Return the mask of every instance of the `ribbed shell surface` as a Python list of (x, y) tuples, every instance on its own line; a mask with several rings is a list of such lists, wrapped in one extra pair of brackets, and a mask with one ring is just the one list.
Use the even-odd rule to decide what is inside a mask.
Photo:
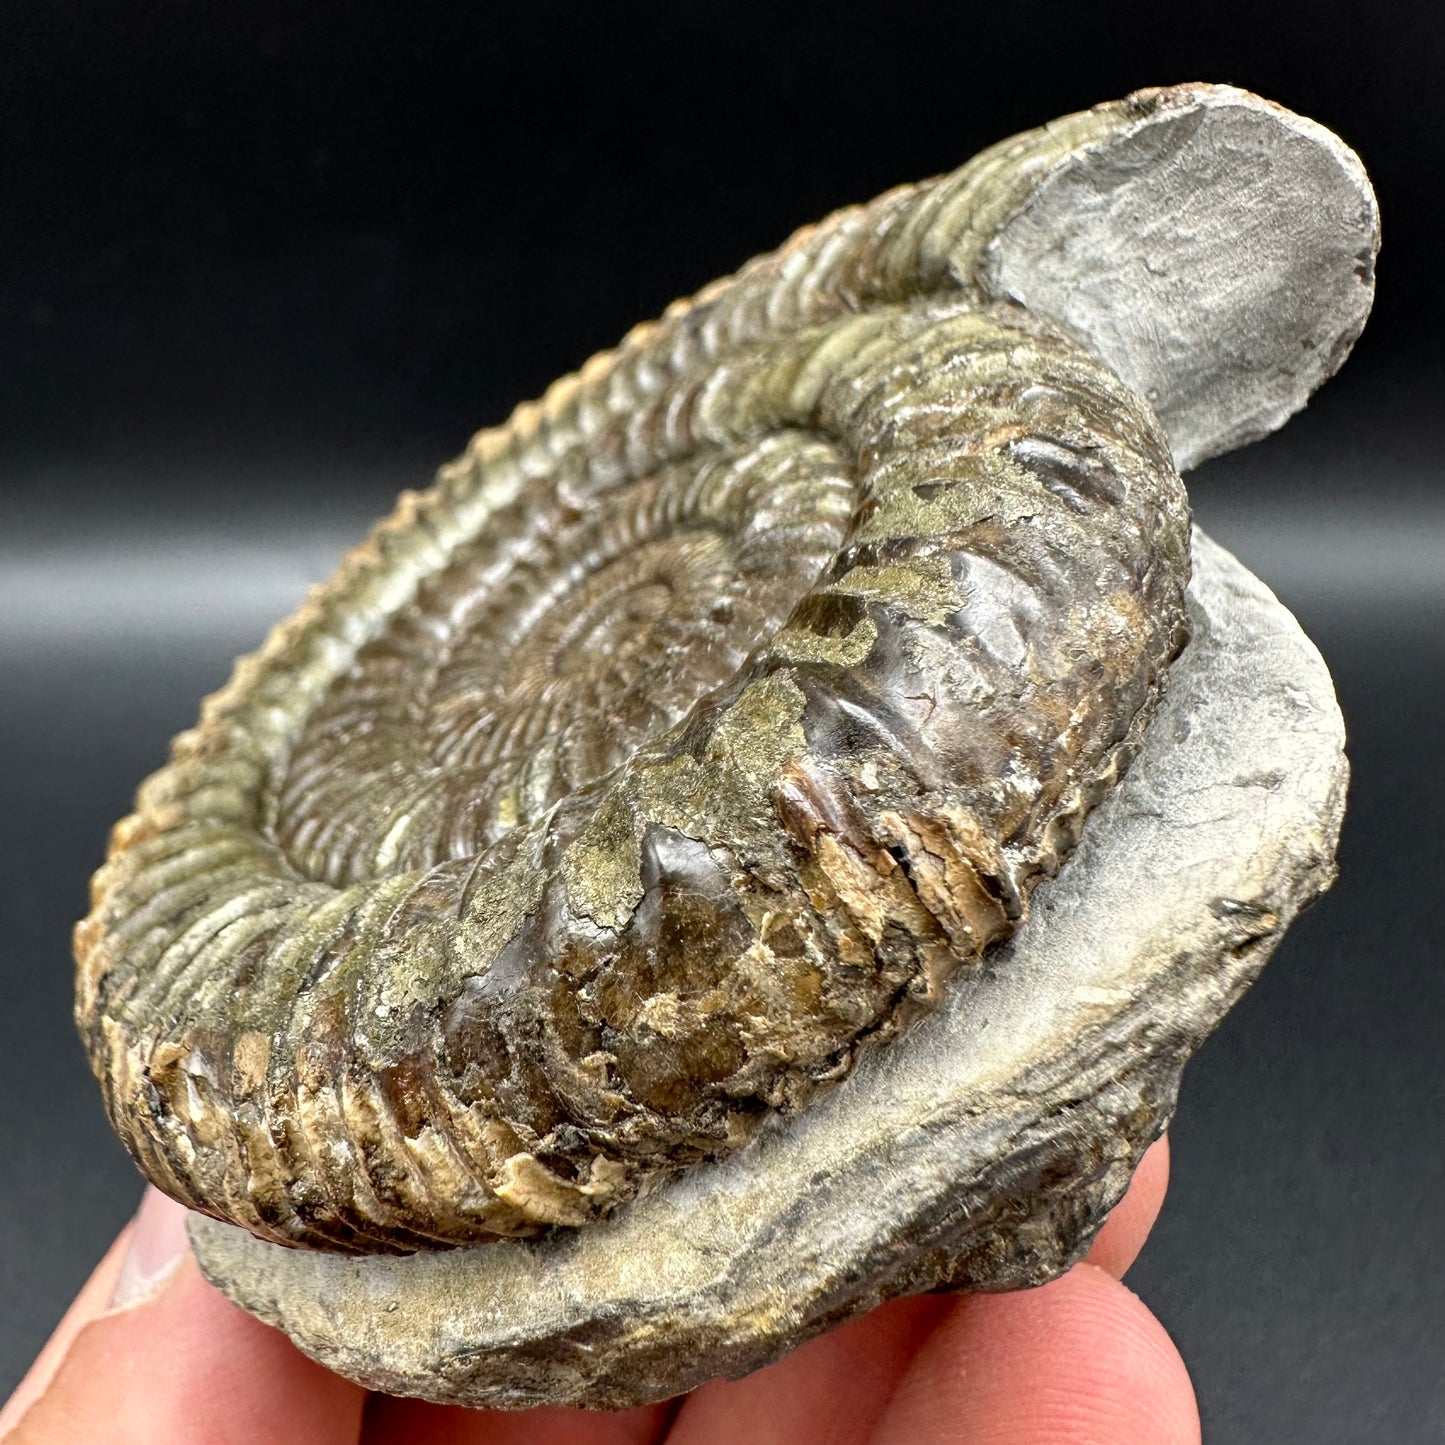
[(78, 1020), (116, 1128), (148, 1176), (184, 1203), (285, 1244), (366, 1253), (432, 1248), (589, 1222), (678, 1168), (741, 1147), (770, 1112), (799, 1109), (1020, 923), (1033, 885), (1056, 870), (1140, 739), (1185, 633), (1189, 508), (1156, 417), (1073, 335), (979, 289), (970, 267), (1037, 167), (1105, 122), (1091, 113), (998, 146), (958, 172), (838, 214), (668, 312), (489, 432), (397, 510), (210, 700), (118, 828), (78, 933)]

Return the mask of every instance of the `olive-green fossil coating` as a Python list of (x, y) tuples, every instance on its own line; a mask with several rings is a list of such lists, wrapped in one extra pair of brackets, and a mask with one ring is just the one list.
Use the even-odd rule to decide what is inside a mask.
[(977, 289), (938, 260), (1006, 201), (1030, 152), (1017, 141), (957, 173), (837, 215), (640, 331), (489, 433), (388, 520), (212, 699), (116, 831), (88, 919), (77, 928), (78, 1018), (117, 1130), (151, 1179), (185, 1203), (283, 1243), (366, 1253), (443, 1246), (598, 1218), (668, 1171), (740, 1147), (770, 1111), (797, 1109), (1015, 927), (1138, 742), (1183, 637), (1189, 510), (1156, 418), (1077, 338)]

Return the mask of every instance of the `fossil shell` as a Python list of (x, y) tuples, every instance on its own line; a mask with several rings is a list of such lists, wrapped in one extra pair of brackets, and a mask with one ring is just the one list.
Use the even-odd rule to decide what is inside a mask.
[(446, 1253), (360, 1259), (278, 1248), (233, 1227), (197, 1217), (190, 1232), (203, 1272), (233, 1298), (330, 1367), (372, 1388), (475, 1406), (562, 1404), (621, 1407), (669, 1397), (720, 1374), (740, 1375), (888, 1297), (936, 1288), (1014, 1288), (1040, 1283), (1073, 1264), (1127, 1184), (1136, 1160), (1173, 1113), (1182, 1064), (1256, 975), (1299, 909), (1329, 883), (1345, 797), (1344, 727), (1324, 663), (1287, 611), (1235, 559), (1198, 534), (1190, 593), (1193, 637), (1172, 669), (1169, 691), (1126, 778), (1092, 814), (1080, 847), (1056, 878), (1037, 890), (1030, 919), (985, 967), (956, 980), (939, 1009), (884, 1049), (868, 1050), (847, 1082), (794, 1119), (767, 1127), (745, 1153), (685, 1173), (594, 1228)]
[[(458, 1245), (596, 1220), (682, 1167), (736, 1152), (771, 1115), (794, 1113), (1012, 933), (1141, 742), (1187, 628), (1188, 508), (1171, 455), (1188, 462), (1278, 423), (1342, 357), (1368, 309), (1373, 202), (1298, 236), (1289, 205), (1359, 166), (1328, 133), (1235, 91), (1184, 87), (1143, 94), (1002, 144), (957, 172), (836, 215), (643, 328), (473, 444), (428, 493), (410, 496), (213, 699), (116, 830), (89, 918), (77, 928), (78, 1019), (116, 1128), (149, 1177), (183, 1202), (276, 1243), (369, 1254)], [(1189, 225), (1200, 158), (1216, 172), (1210, 205), (1256, 202), (1246, 250), (1279, 263), (1179, 324), (1182, 278), (1231, 256), (1219, 230)], [(1117, 264), (1142, 276), (1121, 309)]]

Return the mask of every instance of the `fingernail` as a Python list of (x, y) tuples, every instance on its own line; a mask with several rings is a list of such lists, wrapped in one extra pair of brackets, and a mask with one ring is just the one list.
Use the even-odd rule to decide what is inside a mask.
[(127, 1310), (148, 1302), (159, 1294), (179, 1263), (187, 1248), (185, 1229), (186, 1208), (151, 1186), (147, 1188), (134, 1221), (128, 1248), (107, 1313)]

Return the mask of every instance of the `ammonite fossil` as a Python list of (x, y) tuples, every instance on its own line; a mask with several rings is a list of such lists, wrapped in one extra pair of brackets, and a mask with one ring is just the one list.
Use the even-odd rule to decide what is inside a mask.
[[(78, 1018), (116, 1128), (149, 1178), (194, 1209), (247, 1230), (196, 1233), (203, 1265), (245, 1302), (350, 1374), (442, 1399), (623, 1403), (679, 1385), (654, 1358), (627, 1386), (594, 1368), (508, 1352), (509, 1386), (440, 1364), (340, 1361), (258, 1279), (288, 1277), (281, 1245), (333, 1254), (483, 1260), (542, 1260), (612, 1230), (668, 1194), (768, 1169), (769, 1149), (851, 1095), (833, 1086), (873, 1058), (895, 1058), (1018, 955), (1037, 886), (1057, 874), (1142, 747), (1166, 748), (1154, 719), (1191, 626), (1189, 506), (1176, 469), (1278, 425), (1341, 360), (1368, 313), (1375, 234), (1374, 203), (1354, 156), (1320, 128), (1228, 87), (1188, 86), (1140, 94), (1001, 144), (958, 171), (835, 215), (663, 315), (474, 442), (426, 494), (411, 494), (212, 699), (115, 832), (90, 917), (77, 928)], [(948, 1282), (1023, 1283), (1063, 1266), (1118, 1191), (1121, 1167), (1163, 1123), (1172, 1092), (1153, 1088), (1111, 1155), (1078, 1174), (1093, 1192), (1053, 1248), (968, 1271), (913, 1217), (893, 1223), (927, 1254), (766, 1334), (706, 1366), (737, 1369), (881, 1295)], [(1239, 957), (1256, 957), (1329, 870), (1326, 846), (1316, 865), (1285, 868), (1291, 905), (1229, 923)], [(1315, 808), (1322, 837), (1338, 824), (1338, 789)], [(1104, 953), (1142, 936), (1126, 909)], [(418, 1312), (415, 1338), (456, 1330)], [(1183, 757), (1187, 719), (1168, 724)]]

